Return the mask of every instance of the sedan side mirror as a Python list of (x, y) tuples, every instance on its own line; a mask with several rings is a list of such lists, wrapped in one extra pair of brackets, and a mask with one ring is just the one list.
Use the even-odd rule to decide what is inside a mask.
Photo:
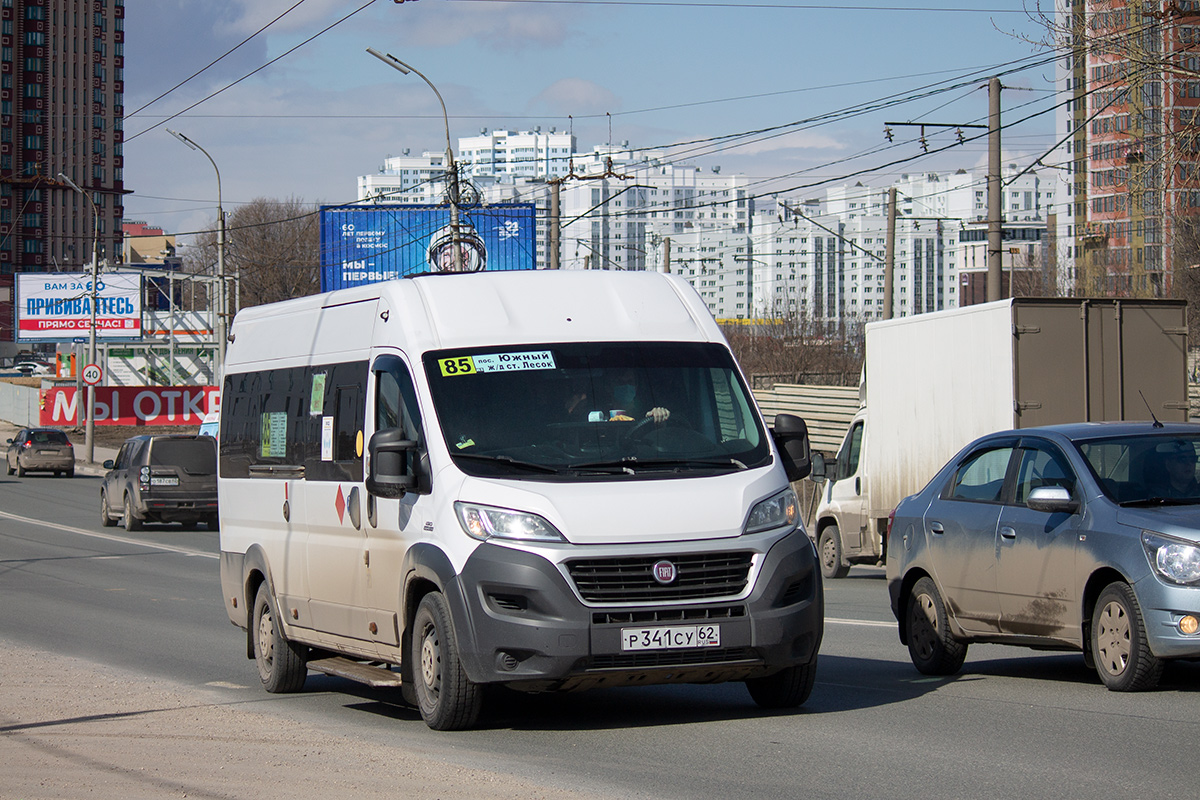
[(1045, 513), (1074, 513), (1079, 510), (1080, 502), (1072, 497), (1070, 491), (1064, 487), (1058, 486), (1042, 486), (1031, 490), (1026, 505), (1033, 510)]
[(108, 459), (103, 462), (102, 467), (109, 470), (113, 469), (115, 464), (114, 460)]

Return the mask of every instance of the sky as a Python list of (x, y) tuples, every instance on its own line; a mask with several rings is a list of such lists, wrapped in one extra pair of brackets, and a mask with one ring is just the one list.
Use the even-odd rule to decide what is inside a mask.
[(926, 128), (930, 155), (923, 154), (915, 127), (895, 126), (891, 145), (884, 138), (884, 122), (986, 124), (988, 75), (1002, 74), (1004, 159), (1025, 166), (1049, 151), (1054, 142), (1052, 53), (1039, 44), (1048, 34), (1036, 16), (1036, 0), (853, 0), (849, 3), (766, 0), (760, 2), (592, 0), (125, 0), (124, 171), (126, 216), (182, 236), (211, 225), (216, 216), (217, 176), (208, 160), (166, 133), (170, 127), (203, 146), (219, 168), (225, 212), (258, 198), (297, 198), (310, 203), (338, 204), (355, 200), (357, 176), (377, 172), (389, 155), (445, 150), (445, 126), (436, 95), (417, 75), (403, 75), (367, 54), (367, 46), (392, 54), (422, 71), (444, 98), (453, 143), (486, 129), (574, 131), (582, 151), (608, 142), (661, 148), (702, 168), (749, 176), (756, 192), (796, 198), (819, 196), (826, 182), (858, 181), (883, 187), (897, 173), (983, 167), (987, 156), (984, 138), (959, 146), (953, 129)]

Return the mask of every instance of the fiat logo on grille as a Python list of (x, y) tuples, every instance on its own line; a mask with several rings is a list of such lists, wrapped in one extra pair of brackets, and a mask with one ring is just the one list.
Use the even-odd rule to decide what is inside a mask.
[(652, 567), (652, 573), (655, 581), (663, 585), (668, 585), (674, 582), (678, 576), (678, 571), (676, 566), (670, 561), (663, 560), (655, 563)]

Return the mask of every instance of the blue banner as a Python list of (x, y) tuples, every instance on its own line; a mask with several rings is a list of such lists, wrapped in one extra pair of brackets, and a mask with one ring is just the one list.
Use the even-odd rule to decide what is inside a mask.
[[(351, 206), (327, 206), (321, 208), (321, 291), (328, 291), (451, 268), (454, 262), (455, 244), (451, 231), (449, 206), (364, 204)], [(457, 256), (468, 270), (527, 270), (536, 268), (535, 207), (531, 204), (508, 204), (481, 208), (459, 209)]]

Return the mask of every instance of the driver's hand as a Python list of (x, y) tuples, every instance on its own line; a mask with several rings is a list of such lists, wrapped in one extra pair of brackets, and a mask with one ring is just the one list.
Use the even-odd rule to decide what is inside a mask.
[(646, 417), (652, 418), (655, 424), (660, 424), (666, 421), (670, 415), (669, 409), (661, 407), (655, 407), (646, 413)]

